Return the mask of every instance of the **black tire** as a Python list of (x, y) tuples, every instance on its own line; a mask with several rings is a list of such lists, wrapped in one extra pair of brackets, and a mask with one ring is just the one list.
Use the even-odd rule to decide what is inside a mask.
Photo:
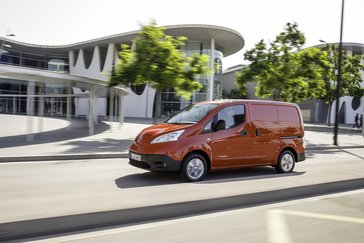
[(275, 167), (276, 171), (279, 173), (288, 173), (292, 172), (295, 166), (295, 158), (294, 154), (291, 151), (287, 150), (283, 150), (285, 151), (282, 151), (278, 159), (278, 161)]
[(202, 180), (205, 175), (207, 174), (207, 164), (205, 158), (199, 154), (193, 153), (194, 154), (190, 154), (185, 157), (182, 163), (180, 174), (181, 174), (182, 179), (188, 182), (194, 182)]

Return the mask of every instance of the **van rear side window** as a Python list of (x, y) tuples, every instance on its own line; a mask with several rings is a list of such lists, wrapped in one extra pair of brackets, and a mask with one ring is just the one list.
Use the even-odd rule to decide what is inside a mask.
[(300, 118), (297, 110), (295, 107), (281, 106), (277, 106), (279, 119), (280, 121), (293, 122), (300, 122)]

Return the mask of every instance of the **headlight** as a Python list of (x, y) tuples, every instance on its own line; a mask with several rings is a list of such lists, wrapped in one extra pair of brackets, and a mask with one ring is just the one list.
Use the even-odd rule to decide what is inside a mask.
[(306, 146), (307, 146), (305, 137), (302, 138), (303, 142), (303, 147), (306, 148)]
[(179, 136), (186, 130), (178, 130), (180, 131), (173, 132), (166, 134), (160, 136), (154, 139), (151, 143), (152, 144), (158, 143), (162, 143), (167, 142), (174, 141), (178, 140)]

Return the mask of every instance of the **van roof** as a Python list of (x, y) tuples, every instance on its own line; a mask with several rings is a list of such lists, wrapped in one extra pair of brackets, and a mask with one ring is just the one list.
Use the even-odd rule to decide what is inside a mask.
[(265, 104), (274, 105), (272, 104), (279, 105), (286, 105), (297, 106), (296, 104), (292, 103), (277, 101), (259, 100), (241, 99), (220, 99), (222, 100), (218, 100), (199, 102), (200, 103), (207, 103), (216, 104), (233, 103), (231, 104), (237, 103), (241, 103), (241, 102), (253, 104)]

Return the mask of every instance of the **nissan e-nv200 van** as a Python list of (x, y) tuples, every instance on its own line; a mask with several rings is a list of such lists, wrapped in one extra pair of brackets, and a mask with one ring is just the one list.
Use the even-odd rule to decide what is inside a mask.
[(137, 167), (151, 171), (160, 172), (179, 172), (185, 181), (200, 181), (209, 171), (244, 168), (260, 166), (273, 166), (278, 173), (289, 173), (294, 169), (295, 163), (305, 160), (305, 151), (304, 128), (300, 108), (295, 104), (280, 102), (244, 100), (217, 100), (198, 103), (188, 106), (166, 121), (142, 130), (137, 136), (129, 151), (130, 164)]

